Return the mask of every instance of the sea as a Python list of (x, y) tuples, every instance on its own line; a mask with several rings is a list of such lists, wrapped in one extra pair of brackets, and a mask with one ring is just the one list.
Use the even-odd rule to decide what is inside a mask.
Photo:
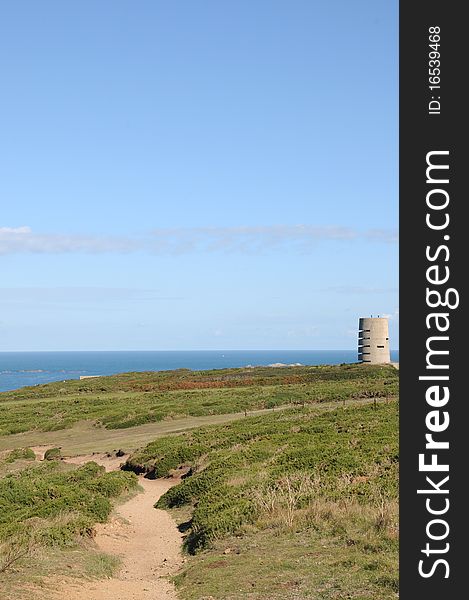
[[(23, 387), (70, 379), (78, 379), (82, 376), (99, 375), (110, 375), (125, 372), (150, 371), (162, 371), (183, 368), (194, 370), (203, 370), (265, 365), (311, 365), (353, 363), (357, 361), (357, 350), (262, 350), (258, 351), (244, 350), (228, 351), (79, 351), (57, 352), (0, 352), (0, 391), (7, 391)], [(391, 351), (391, 361), (399, 362), (399, 351)]]

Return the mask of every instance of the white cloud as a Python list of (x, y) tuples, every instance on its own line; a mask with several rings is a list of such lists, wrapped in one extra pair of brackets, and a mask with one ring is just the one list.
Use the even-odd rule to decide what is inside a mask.
[(103, 253), (124, 253), (142, 251), (153, 253), (178, 255), (192, 252), (257, 253), (267, 250), (294, 250), (308, 253), (318, 242), (335, 242), (348, 243), (360, 240), (377, 243), (393, 243), (397, 241), (397, 233), (389, 230), (369, 230), (361, 231), (346, 227), (335, 226), (294, 225), (227, 227), (161, 228), (155, 229), (146, 236), (110, 236), (46, 233), (35, 233), (29, 226), (13, 227), (0, 227), (0, 254), (39, 253), (53, 254), (80, 253), (98, 254)]
[(348, 241), (356, 239), (361, 235), (352, 229), (338, 226), (320, 227), (309, 225), (277, 225), (275, 226), (214, 227), (159, 229), (153, 230), (155, 249), (168, 251), (172, 253), (183, 253), (195, 250), (213, 252), (237, 252), (246, 253), (257, 252), (269, 249), (283, 248), (287, 246), (304, 250), (321, 241)]
[(7, 235), (24, 234), (31, 233), (31, 228), (27, 226), (22, 226), (20, 227), (13, 228), (9, 227), (0, 227), (0, 235), (4, 234)]
[(26, 253), (41, 254), (88, 253), (95, 254), (107, 252), (125, 252), (134, 251), (139, 248), (138, 242), (133, 238), (89, 235), (72, 235), (54, 234), (34, 233), (29, 226), (16, 227), (0, 227), (0, 254), (11, 254)]

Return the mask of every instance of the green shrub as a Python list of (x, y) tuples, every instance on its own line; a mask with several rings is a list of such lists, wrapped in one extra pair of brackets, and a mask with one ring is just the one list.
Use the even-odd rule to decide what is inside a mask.
[(59, 461), (48, 461), (28, 468), (18, 473), (10, 474), (0, 480), (0, 542), (31, 527), (32, 523), (39, 523), (38, 533), (41, 543), (60, 546), (71, 544), (79, 535), (84, 536), (91, 534), (94, 523), (106, 521), (112, 509), (111, 499), (136, 487), (138, 478), (132, 473), (126, 472), (106, 473), (104, 468), (92, 462), (78, 468), (71, 468)]
[(60, 448), (54, 447), (56, 448), (51, 448), (46, 451), (44, 455), (44, 460), (57, 460), (61, 458), (61, 453)]
[(30, 460), (34, 461), (36, 457), (34, 451), (30, 448), (18, 448), (11, 451), (5, 458), (5, 462), (12, 463), (17, 460)]

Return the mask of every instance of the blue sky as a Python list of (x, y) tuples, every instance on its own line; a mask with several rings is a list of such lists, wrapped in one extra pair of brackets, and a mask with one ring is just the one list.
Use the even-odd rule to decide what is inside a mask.
[(0, 66), (2, 91), (0, 117), (0, 350), (198, 349), (354, 349), (358, 316), (390, 314), (391, 346), (398, 349), (397, 2), (386, 0), (247, 0), (229, 1), (83, 0), (76, 2), (19, 0), (0, 7)]

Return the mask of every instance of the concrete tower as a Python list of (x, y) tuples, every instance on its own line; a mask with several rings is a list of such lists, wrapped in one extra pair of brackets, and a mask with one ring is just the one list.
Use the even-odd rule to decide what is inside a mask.
[(386, 363), (390, 363), (388, 320), (387, 318), (374, 318), (359, 318), (358, 358), (359, 362), (378, 364)]

